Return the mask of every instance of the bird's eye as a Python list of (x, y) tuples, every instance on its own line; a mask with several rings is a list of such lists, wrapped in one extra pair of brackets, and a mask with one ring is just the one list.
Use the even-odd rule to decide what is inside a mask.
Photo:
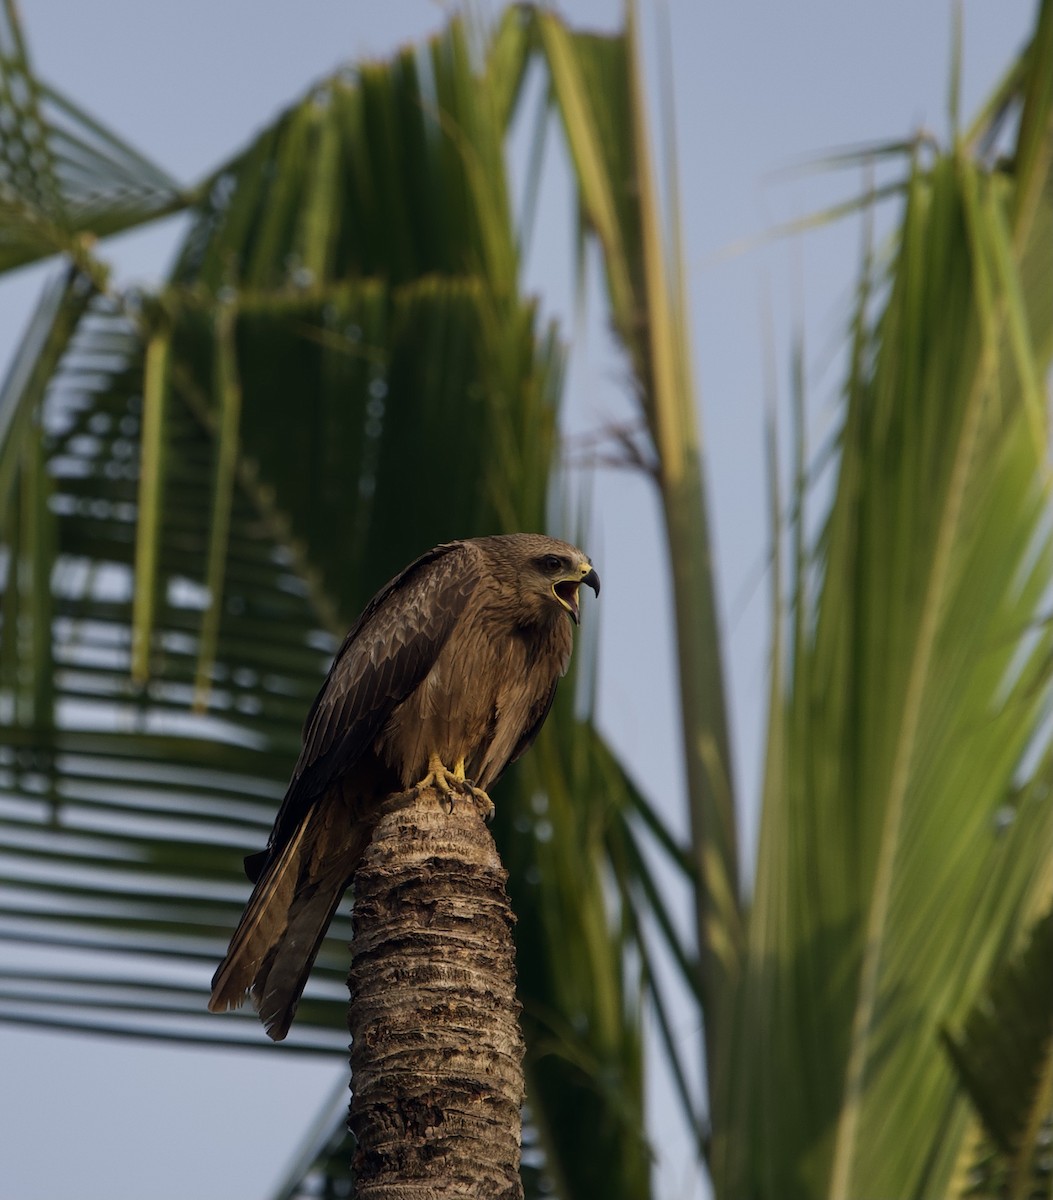
[(554, 555), (547, 555), (543, 560), (543, 564), (546, 571), (555, 572), (563, 569), (563, 563), (561, 559)]

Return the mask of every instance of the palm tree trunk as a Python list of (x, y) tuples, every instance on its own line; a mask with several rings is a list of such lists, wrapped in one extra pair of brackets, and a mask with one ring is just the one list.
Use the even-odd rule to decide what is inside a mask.
[(354, 1162), (357, 1200), (425, 1200), (432, 1197), (477, 1197), (481, 1200), (521, 1200), (520, 1162), (523, 1042), (518, 1022), (511, 910), (504, 885), (507, 877), (475, 801), (458, 797), (452, 814), (442, 793), (429, 789), (390, 798), (356, 875), (349, 1014), (353, 1095), (348, 1125), (358, 1141)]

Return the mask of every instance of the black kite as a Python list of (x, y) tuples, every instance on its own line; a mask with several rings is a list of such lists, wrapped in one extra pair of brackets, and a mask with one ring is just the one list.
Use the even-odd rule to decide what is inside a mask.
[(320, 945), (370, 838), (379, 805), (386, 795), (431, 783), (446, 791), (485, 791), (534, 740), (552, 704), (557, 682), (567, 669), (572, 647), (569, 618), (579, 620), (578, 589), (583, 582), (599, 593), (599, 579), (589, 559), (576, 547), (541, 535), (517, 534), (446, 543), (422, 555), (376, 594), (348, 634), (304, 723), (303, 746), (265, 850), (246, 859), (246, 872), (255, 885), (226, 956), (214, 976), (209, 1008), (219, 1012), (240, 1005), (248, 991), (271, 1038), (285, 1038)]

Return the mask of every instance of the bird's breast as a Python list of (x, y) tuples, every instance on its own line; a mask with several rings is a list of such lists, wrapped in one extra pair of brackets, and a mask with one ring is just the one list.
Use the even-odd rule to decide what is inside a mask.
[(430, 757), (436, 753), (450, 770), (463, 759), (467, 776), (484, 789), (503, 770), (536, 711), (539, 700), (547, 696), (559, 675), (565, 670), (571, 635), (566, 621), (561, 619), (551, 631), (504, 629), (484, 613), (456, 628), (420, 685), (395, 710), (377, 741), (377, 752), (401, 777), (403, 787), (410, 787), (426, 774)]

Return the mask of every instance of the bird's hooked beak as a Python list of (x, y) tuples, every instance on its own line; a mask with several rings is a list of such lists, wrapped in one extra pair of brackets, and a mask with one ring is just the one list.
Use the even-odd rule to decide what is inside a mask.
[(580, 623), (580, 617), (578, 589), (582, 583), (592, 588), (597, 597), (600, 592), (600, 578), (590, 562), (586, 560), (579, 564), (579, 575), (565, 577), (554, 582), (552, 590), (557, 599), (567, 610), (576, 625)]

